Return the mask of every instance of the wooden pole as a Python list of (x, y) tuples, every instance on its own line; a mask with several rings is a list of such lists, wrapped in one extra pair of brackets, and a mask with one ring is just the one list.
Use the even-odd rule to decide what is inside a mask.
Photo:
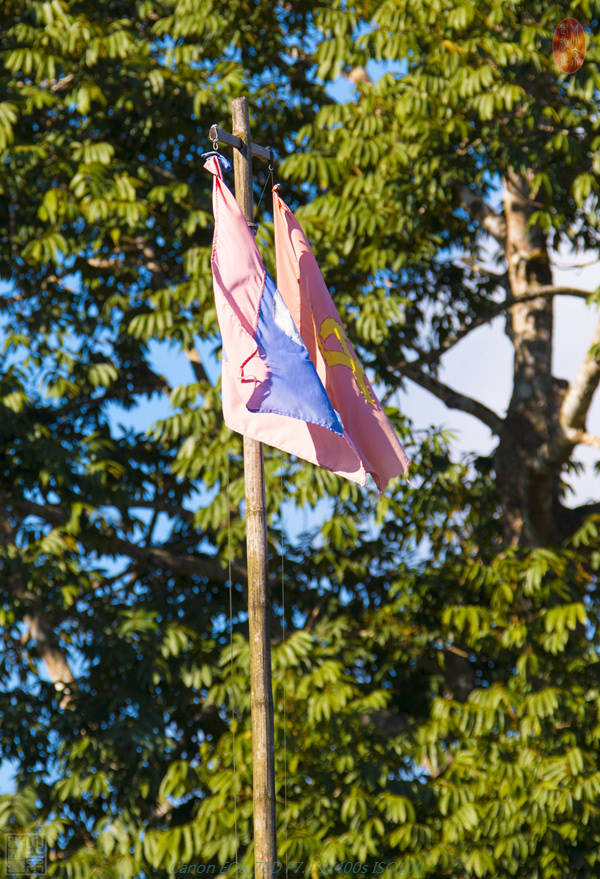
[[(255, 879), (271, 879), (277, 858), (276, 841), (273, 699), (271, 669), (270, 605), (267, 581), (267, 544), (263, 454), (262, 444), (247, 437), (243, 437), (246, 514), (251, 702), (253, 766), (253, 806)], [(232, 100), (232, 134), (242, 142), (242, 148), (234, 148), (234, 171), (235, 197), (251, 229), (254, 227), (252, 181), (252, 150), (247, 97)]]

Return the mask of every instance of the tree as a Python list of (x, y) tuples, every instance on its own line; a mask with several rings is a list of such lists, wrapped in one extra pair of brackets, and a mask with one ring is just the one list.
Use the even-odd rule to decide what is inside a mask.
[[(227, 636), (220, 619), (227, 606), (227, 516), (242, 498), (240, 442), (221, 425), (219, 390), (209, 385), (194, 340), (215, 335), (216, 323), (209, 264), (211, 235), (210, 180), (202, 168), (209, 124), (229, 118), (232, 98), (242, 90), (252, 93), (256, 137), (283, 153), (284, 143), (327, 97), (303, 75), (307, 62), (300, 47), (311, 20), (310, 4), (299, 3), (284, 16), (269, 4), (230, 3), (224, 10), (202, 2), (113, 2), (104, 4), (56, 1), (3, 4), (0, 14), (0, 130), (2, 206), (0, 224), (0, 274), (10, 284), (2, 299), (2, 602), (2, 756), (17, 762), (17, 794), (2, 801), (2, 825), (9, 830), (44, 828), (54, 869), (61, 875), (127, 876), (192, 857), (191, 840), (204, 842), (199, 824), (191, 835), (189, 803), (176, 810), (168, 799), (196, 772), (199, 803), (218, 774), (203, 758), (228, 727), (221, 704), (207, 698)], [(175, 413), (151, 434), (119, 427), (119, 413), (156, 394), (170, 394)], [(165, 340), (188, 355), (196, 381), (174, 389), (151, 366), (150, 343)], [(244, 618), (244, 563), (239, 546), (243, 527), (238, 516), (233, 523), (235, 612)], [(228, 811), (207, 838), (214, 851), (232, 858)], [(158, 852), (152, 828), (174, 827)], [(224, 487), (228, 456), (232, 457), (227, 498)]]
[[(17, 793), (0, 799), (0, 815), (6, 832), (44, 830), (56, 876), (168, 876), (178, 864), (224, 865), (238, 854), (243, 868), (251, 863), (251, 786), (240, 442), (221, 424), (219, 390), (208, 382), (193, 341), (216, 331), (209, 267), (211, 228), (209, 186), (200, 158), (210, 123), (227, 120), (232, 96), (251, 93), (254, 138), (288, 156), (281, 169), (300, 213), (353, 340), (388, 399), (408, 378), (483, 421), (499, 439), (495, 455), (454, 460), (443, 432), (416, 432), (391, 405), (389, 414), (410, 448), (422, 486), (396, 485), (382, 498), (271, 451), (267, 455), (271, 551), (285, 556), (285, 611), (273, 565), (274, 611), (287, 625), (274, 635), (276, 726), (287, 742), (277, 754), (280, 855), (300, 874), (334, 871), (336, 864), (386, 865), (436, 877), (590, 877), (597, 874), (598, 812), (597, 532), (593, 508), (569, 510), (564, 497), (575, 443), (589, 440), (584, 419), (600, 374), (594, 348), (569, 388), (551, 375), (552, 319), (552, 254), (561, 238), (578, 247), (597, 248), (597, 50), (591, 46), (581, 72), (569, 79), (553, 66), (549, 44), (559, 11), (542, 3), (535, 21), (522, 4), (415, 2), (277, 6), (236, 0), (222, 8), (197, 0), (26, 3), (2, 7), (0, 124), (4, 213), (0, 226), (0, 267), (11, 287), (2, 300), (6, 341), (2, 364), (3, 684), (2, 756), (18, 761)], [(514, 392), (505, 418), (440, 381), (439, 360), (464, 334), (502, 313), (515, 351)], [(116, 427), (110, 411), (166, 391), (175, 410), (149, 436)], [(327, 498), (332, 513), (315, 534), (291, 544), (278, 510), (290, 496), (302, 508)], [(150, 343), (167, 340), (191, 360), (195, 382), (172, 390), (151, 366)], [(325, 96), (323, 81), (346, 71), (358, 88), (358, 100), (340, 106)], [(371, 58), (407, 59), (407, 73), (370, 82), (364, 70)], [(499, 272), (481, 266), (485, 235), (498, 244)], [(595, 29), (595, 7), (584, 2), (571, 11)], [(235, 632), (230, 640), (226, 621), (229, 579)], [(489, 202), (499, 178), (504, 185), (501, 210)]]
[[(328, 279), (379, 380), (390, 392), (410, 381), (486, 424), (498, 441), (493, 455), (456, 464), (442, 454), (431, 461), (437, 480), (418, 458), (425, 479), (418, 493), (390, 509), (392, 532), (381, 531), (386, 549), (423, 547), (425, 556), (398, 587), (403, 624), (412, 623), (412, 671), (402, 689), (397, 669), (390, 703), (415, 727), (416, 763), (423, 757), (431, 778), (416, 810), (415, 824), (390, 838), (405, 849), (425, 848), (433, 876), (591, 876), (597, 872), (597, 617), (597, 504), (570, 509), (564, 500), (577, 443), (600, 444), (586, 429), (586, 417), (600, 378), (599, 322), (589, 352), (582, 348), (581, 367), (571, 383), (552, 375), (553, 301), (556, 296), (597, 297), (553, 284), (552, 257), (560, 243), (598, 251), (598, 53), (592, 43), (582, 71), (570, 78), (558, 71), (551, 53), (551, 36), (561, 17), (555, 4), (538, 4), (534, 15), (526, 4), (408, 2), (336, 4), (320, 16), (319, 76), (332, 79), (344, 71), (356, 86), (357, 101), (325, 107), (299, 137), (310, 146), (285, 161), (285, 172), (295, 180), (308, 177), (322, 189), (303, 214), (328, 263)], [(514, 352), (512, 393), (505, 417), (446, 384), (438, 377), (443, 355), (473, 330), (502, 313)], [(365, 69), (372, 59), (405, 63), (407, 72), (371, 81)], [(598, 27), (598, 6), (584, 1), (571, 9), (589, 29)], [(406, 691), (410, 684), (423, 688), (419, 705)], [(409, 648), (396, 655), (407, 668)], [(483, 258), (491, 241), (494, 260)], [(396, 521), (406, 523), (401, 538)], [(380, 656), (378, 681), (386, 661)]]

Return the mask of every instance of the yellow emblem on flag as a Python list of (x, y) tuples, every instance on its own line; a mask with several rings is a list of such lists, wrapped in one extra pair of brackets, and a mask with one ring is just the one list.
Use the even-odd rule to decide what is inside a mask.
[[(332, 317), (328, 317), (321, 324), (317, 340), (321, 352), (327, 365), (334, 365), (341, 364), (350, 367), (360, 389), (367, 402), (374, 406), (378, 406), (361, 363), (351, 349), (342, 324)], [(333, 335), (337, 338), (343, 350), (342, 351), (325, 347), (325, 341)]]

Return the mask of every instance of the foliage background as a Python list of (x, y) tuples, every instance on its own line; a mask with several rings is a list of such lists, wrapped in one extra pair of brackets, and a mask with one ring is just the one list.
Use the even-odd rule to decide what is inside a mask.
[[(592, 441), (584, 423), (600, 374), (597, 349), (581, 350), (581, 371), (569, 387), (552, 375), (552, 299), (584, 294), (552, 285), (552, 261), (559, 243), (598, 251), (598, 52), (592, 38), (582, 72), (568, 79), (553, 66), (548, 44), (561, 12), (556, 4), (470, 3), (454, 0), (281, 5), (235, 0), (225, 6), (197, 0), (7, 1), (0, 8), (0, 276), (10, 284), (1, 301), (4, 341), (0, 387), (1, 615), (1, 756), (17, 763), (17, 792), (0, 797), (0, 822), (6, 833), (43, 831), (49, 845), (51, 876), (166, 877), (177, 863), (252, 863), (250, 738), (240, 442), (221, 423), (219, 388), (210, 382), (194, 344), (215, 334), (210, 271), (210, 185), (200, 159), (211, 122), (228, 119), (233, 96), (249, 94), (254, 139), (277, 150), (284, 197), (298, 208), (353, 341), (389, 403), (409, 380), (484, 422), (498, 441), (493, 455), (455, 455), (442, 429), (417, 430), (390, 404), (390, 416), (414, 460), (419, 490), (397, 483), (382, 498), (280, 454), (267, 452), (271, 553), (285, 555), (285, 631), (274, 625), (273, 663), (277, 729), (287, 742), (277, 755), (279, 854), (297, 863), (403, 861), (433, 877), (593, 877), (599, 868), (597, 504), (570, 509), (564, 493), (577, 443)], [(463, 334), (502, 313), (514, 354), (513, 393), (503, 416), (441, 382), (440, 361)], [(326, 498), (332, 515), (313, 533), (291, 542), (279, 514), (284, 498), (305, 510)], [(166, 340), (189, 358), (195, 381), (172, 389), (152, 365), (152, 343)], [(114, 413), (167, 394), (174, 410), (147, 434), (115, 424)], [(324, 88), (342, 72), (357, 86), (357, 99), (338, 106)], [(371, 58), (407, 63), (407, 75), (388, 74), (373, 84), (364, 69)], [(581, 1), (571, 11), (595, 34), (599, 9)], [(230, 558), (234, 623), (232, 644), (226, 624)], [(272, 566), (274, 615), (282, 618), (276, 562)], [(480, 261), (491, 241), (498, 254), (493, 272)], [(258, 237), (269, 254), (268, 203)], [(505, 182), (500, 210), (490, 207), (499, 182)]]

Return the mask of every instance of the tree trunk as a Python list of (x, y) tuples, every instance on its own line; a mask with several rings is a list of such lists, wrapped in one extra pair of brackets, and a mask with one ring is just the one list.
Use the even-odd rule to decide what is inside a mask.
[[(557, 382), (552, 378), (553, 299), (540, 297), (517, 304), (508, 312), (506, 331), (514, 347), (513, 390), (505, 420), (506, 431), (500, 442), (495, 455), (495, 466), (505, 521), (505, 532), (507, 543), (533, 546), (551, 543), (556, 540), (554, 509), (558, 499), (558, 470), (541, 467), (540, 450), (546, 448), (557, 423), (558, 409)], [(536, 288), (551, 285), (552, 277), (545, 234), (537, 226), (529, 227), (528, 222), (535, 209), (530, 191), (533, 171), (524, 178), (511, 171), (504, 181), (504, 205), (506, 224), (506, 256), (512, 297), (517, 301), (534, 293)]]

